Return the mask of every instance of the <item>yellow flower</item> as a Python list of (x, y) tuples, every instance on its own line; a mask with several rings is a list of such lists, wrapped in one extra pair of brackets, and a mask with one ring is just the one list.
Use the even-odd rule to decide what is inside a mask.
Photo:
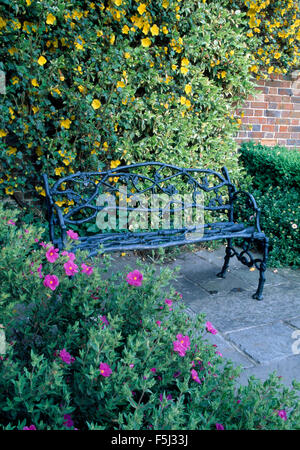
[(80, 85), (79, 84), (78, 89), (81, 93), (85, 93), (86, 92), (86, 88), (84, 86)]
[(189, 69), (186, 67), (181, 67), (180, 69), (181, 73), (185, 75), (186, 74), (188, 73)]
[(80, 36), (79, 36), (75, 39), (74, 44), (77, 50), (84, 50), (84, 47), (83, 47), (85, 43), (84, 39)]
[(6, 130), (0, 129), (0, 138), (4, 137), (9, 133), (5, 131)]
[(181, 61), (181, 66), (186, 67), (189, 65), (189, 60), (188, 59), (184, 57)]
[(46, 23), (49, 25), (53, 25), (55, 23), (56, 17), (50, 13), (47, 16)]
[(275, 52), (274, 54), (274, 58), (277, 59), (279, 59), (281, 55), (281, 53), (279, 52)]
[(126, 52), (124, 54), (125, 59), (129, 59), (131, 57), (130, 53)]
[(19, 79), (19, 78), (15, 76), (15, 77), (12, 78), (12, 83), (13, 85), (18, 84), (20, 80)]
[(102, 37), (103, 36), (103, 32), (100, 30), (98, 30), (96, 34), (97, 34), (97, 37)]
[(111, 167), (112, 169), (117, 167), (122, 163), (118, 160), (114, 161), (111, 161), (110, 167)]
[(121, 6), (122, 2), (122, 0), (114, 0), (114, 2), (117, 6)]
[(180, 98), (180, 102), (183, 106), (186, 102), (186, 98), (183, 96), (181, 96)]
[(188, 83), (185, 87), (185, 91), (188, 96), (192, 91), (192, 86), (189, 84)]
[(39, 111), (39, 107), (37, 106), (32, 106), (33, 113), (35, 114)]
[(119, 88), (124, 88), (125, 87), (125, 83), (122, 81), (118, 81), (116, 87)]
[(149, 47), (151, 44), (151, 40), (148, 38), (143, 38), (145, 39), (141, 39), (141, 43), (143, 47)]
[(99, 109), (101, 105), (101, 104), (100, 100), (96, 99), (95, 98), (92, 102), (92, 104), (91, 104), (94, 110)]
[(140, 15), (142, 15), (146, 10), (146, 5), (144, 4), (140, 4), (138, 8), (137, 9)]
[(105, 141), (103, 144), (103, 150), (106, 151), (108, 150), (108, 143)]
[(163, 8), (167, 9), (169, 5), (169, 1), (167, 0), (163, 0), (162, 4)]
[(9, 149), (6, 153), (9, 155), (15, 155), (17, 151), (17, 149), (18, 148), (9, 146), (8, 149)]
[(115, 34), (111, 35), (110, 40), (110, 44), (113, 45), (115, 41), (115, 35), (113, 35)]
[(67, 167), (70, 163), (70, 160), (66, 158), (64, 160), (63, 158), (63, 162)]
[(258, 72), (258, 66), (257, 65), (253, 65), (250, 67), (250, 71), (256, 73)]
[(274, 71), (274, 67), (272, 66), (268, 68), (268, 74), (270, 74)]
[(168, 34), (168, 32), (169, 32), (167, 27), (165, 26), (163, 26), (162, 30), (164, 34)]
[(42, 66), (45, 64), (46, 64), (47, 60), (44, 56), (40, 56), (37, 62), (38, 62), (39, 65)]
[(39, 86), (39, 82), (38, 84), (37, 79), (33, 79), (32, 78), (31, 83), (34, 87), (38, 87)]
[(71, 120), (67, 119), (62, 119), (60, 123), (61, 127), (67, 129), (69, 129), (71, 124)]
[(128, 34), (130, 29), (129, 28), (127, 25), (124, 25), (122, 29), (122, 33), (124, 34)]
[(8, 195), (13, 195), (14, 191), (12, 187), (10, 186), (5, 188), (5, 193)]
[(57, 176), (61, 176), (62, 172), (63, 174), (65, 169), (62, 167), (57, 167), (59, 168), (55, 168), (55, 173)]
[(152, 35), (155, 36), (159, 35), (159, 29), (155, 23), (150, 29)]
[(9, 54), (12, 56), (16, 53), (17, 53), (17, 49), (14, 47), (10, 47), (12, 48), (8, 49)]
[(57, 201), (54, 203), (60, 207), (62, 207), (64, 205), (65, 201), (63, 200), (61, 201)]

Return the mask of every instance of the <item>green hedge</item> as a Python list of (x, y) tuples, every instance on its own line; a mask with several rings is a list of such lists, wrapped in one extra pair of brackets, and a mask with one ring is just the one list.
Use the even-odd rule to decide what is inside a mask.
[(299, 231), (300, 223), (300, 152), (293, 150), (277, 146), (272, 148), (250, 142), (242, 144), (241, 151), (241, 160), (248, 174), (252, 176), (252, 192), (261, 210), (261, 225), (263, 230), (270, 237), (270, 252), (269, 265), (274, 266), (281, 266), (279, 265), (300, 267), (300, 235)]
[(253, 177), (253, 186), (263, 191), (263, 190), (272, 186), (278, 186), (285, 188), (295, 187), (299, 189), (300, 185), (300, 152), (295, 149), (290, 149), (278, 146), (271, 147), (262, 145), (254, 142), (248, 142), (242, 144), (240, 149), (241, 159), (246, 168), (248, 173)]

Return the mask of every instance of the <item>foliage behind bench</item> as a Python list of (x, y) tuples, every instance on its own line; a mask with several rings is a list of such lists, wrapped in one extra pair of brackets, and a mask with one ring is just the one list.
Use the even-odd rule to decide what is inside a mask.
[(299, 267), (300, 261), (300, 152), (282, 147), (276, 146), (271, 148), (250, 142), (242, 145), (241, 150), (241, 160), (252, 179), (253, 193), (262, 210), (261, 222), (262, 228), (266, 234), (270, 237), (270, 250), (269, 261), (271, 265), (288, 265)]

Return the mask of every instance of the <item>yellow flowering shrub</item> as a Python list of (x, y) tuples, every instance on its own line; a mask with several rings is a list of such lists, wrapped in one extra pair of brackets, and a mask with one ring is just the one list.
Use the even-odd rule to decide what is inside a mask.
[(232, 114), (252, 90), (251, 75), (251, 56), (247, 46), (248, 36), (239, 32), (245, 23), (245, 17), (237, 10), (234, 14), (217, 0), (210, 2), (209, 9), (203, 0), (113, 0), (94, 2), (79, 0), (58, 2), (54, 0), (32, 1), (17, 0), (0, 4), (0, 69), (6, 74), (6, 94), (0, 94), (0, 193), (11, 195), (26, 188), (45, 196), (40, 175), (45, 171), (52, 180), (82, 170), (101, 170), (135, 162), (155, 160), (192, 167), (211, 167), (217, 170), (226, 164), (236, 179), (239, 174), (237, 151), (233, 138), (238, 126)]
[(244, 31), (249, 39), (248, 44), (252, 54), (252, 64), (249, 70), (254, 73), (258, 79), (262, 77), (267, 78), (270, 73), (281, 73), (285, 74), (300, 67), (300, 4), (298, 0), (229, 0), (225, 2), (231, 8), (239, 8), (246, 13), (247, 22)]

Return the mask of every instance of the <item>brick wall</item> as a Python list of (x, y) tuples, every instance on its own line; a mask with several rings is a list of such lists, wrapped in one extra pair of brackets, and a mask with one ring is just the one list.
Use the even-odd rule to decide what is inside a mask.
[(236, 139), (238, 143), (253, 140), (264, 145), (280, 145), (288, 147), (300, 149), (300, 69), (287, 76), (271, 74), (269, 79), (265, 80), (255, 80), (256, 85), (257, 95), (249, 97), (243, 108), (237, 111), (237, 117), (240, 117), (242, 121), (241, 127)]

